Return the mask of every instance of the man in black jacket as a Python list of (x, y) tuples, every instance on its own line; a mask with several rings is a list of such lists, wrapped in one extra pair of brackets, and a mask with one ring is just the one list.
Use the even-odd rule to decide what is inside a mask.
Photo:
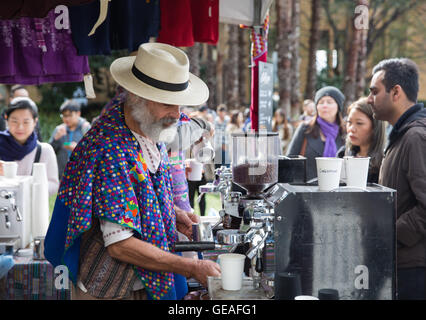
[(414, 62), (405, 58), (383, 60), (374, 67), (368, 102), (372, 105), (375, 119), (388, 121), (393, 127), (390, 133), (379, 177), (379, 184), (392, 188), (397, 190), (397, 218), (396, 222), (397, 244), (397, 281), (398, 299), (426, 299), (426, 110), (423, 104), (416, 102), (419, 89), (418, 68)]

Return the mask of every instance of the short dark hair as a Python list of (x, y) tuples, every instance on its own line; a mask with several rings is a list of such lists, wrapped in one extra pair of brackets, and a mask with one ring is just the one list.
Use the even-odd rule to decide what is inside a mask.
[(221, 104), (217, 107), (217, 110), (218, 112), (223, 111), (225, 111), (226, 113), (227, 109), (227, 108), (225, 104)]
[(13, 85), (11, 88), (11, 95), (13, 96), (16, 91), (21, 89), (25, 89), (26, 88), (22, 85), (18, 84), (17, 85)]
[(19, 98), (14, 98), (8, 106), (8, 107), (5, 111), (7, 118), (16, 110), (26, 109), (30, 111), (34, 119), (38, 117), (38, 109), (35, 103), (31, 99), (24, 97), (17, 97)]
[(199, 109), (200, 112), (208, 111), (208, 106), (206, 105), (202, 105)]
[(381, 70), (385, 71), (383, 81), (383, 83), (386, 89), (386, 92), (388, 92), (396, 85), (400, 85), (409, 100), (416, 103), (419, 89), (419, 73), (417, 65), (411, 60), (407, 58), (393, 58), (380, 61), (373, 69), (373, 75)]
[(81, 111), (81, 108), (80, 103), (72, 99), (68, 99), (70, 100), (65, 100), (62, 104), (59, 109), (60, 113), (64, 113), (62, 112), (67, 111), (74, 112)]

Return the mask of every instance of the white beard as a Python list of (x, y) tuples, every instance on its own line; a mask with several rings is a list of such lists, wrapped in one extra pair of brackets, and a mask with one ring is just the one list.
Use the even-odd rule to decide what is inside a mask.
[(172, 118), (155, 119), (146, 106), (146, 102), (144, 100), (143, 102), (139, 101), (139, 103), (135, 103), (131, 105), (131, 113), (135, 120), (138, 122), (140, 130), (150, 139), (155, 143), (159, 142), (163, 142), (167, 144), (173, 142), (177, 133), (176, 119)]

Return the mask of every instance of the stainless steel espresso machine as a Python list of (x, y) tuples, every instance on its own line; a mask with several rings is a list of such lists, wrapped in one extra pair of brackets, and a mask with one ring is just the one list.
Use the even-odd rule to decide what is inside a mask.
[(281, 167), (278, 134), (274, 133), (232, 134), (232, 168), (222, 167), (216, 170), (216, 180), (199, 188), (200, 193), (217, 192), (221, 194), (222, 208), (220, 212), (223, 229), (216, 232), (216, 243), (220, 245), (232, 245), (231, 250), (243, 250), (249, 267), (246, 273), (244, 292), (225, 292), (220, 287), (218, 279), (209, 278), (209, 294), (212, 299), (285, 299), (277, 291), (283, 274), (296, 274), (300, 282), (300, 294), (317, 296), (320, 289), (334, 289), (340, 299), (395, 299), (395, 191), (376, 184), (369, 184), (366, 189), (348, 188), (342, 182), (340, 187), (329, 192), (319, 191), (317, 184), (304, 181), (279, 181), (279, 176), (304, 176), (304, 172), (292, 174), (279, 174), (280, 170), (307, 170), (300, 161), (290, 162), (298, 165)]

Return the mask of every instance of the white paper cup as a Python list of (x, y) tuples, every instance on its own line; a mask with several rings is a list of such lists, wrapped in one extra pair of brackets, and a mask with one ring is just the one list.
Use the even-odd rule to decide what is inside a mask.
[(366, 188), (368, 175), (370, 157), (344, 157), (345, 162), (346, 174), (346, 182), (347, 186), (353, 187)]
[(222, 254), (218, 256), (220, 268), (221, 268), (221, 276), (222, 288), (225, 290), (236, 291), (242, 289), (242, 282), (243, 278), (244, 268), (245, 255), (232, 253), (228, 253), (226, 254)]
[(5, 177), (8, 178), (15, 178), (17, 175), (18, 164), (15, 162), (10, 162), (7, 161), (3, 162), (3, 172)]
[(214, 158), (215, 154), (214, 150), (211, 144), (208, 140), (203, 139), (200, 143), (194, 145), (193, 149), (193, 153), (196, 160), (202, 163), (207, 163), (211, 162)]
[(316, 297), (307, 295), (300, 295), (298, 296), (297, 296), (293, 299), (296, 300), (320, 300)]
[(316, 157), (317, 170), (318, 182), (319, 190), (324, 191), (329, 191), (339, 187), (340, 177), (343, 159), (339, 158), (327, 157)]
[(188, 180), (193, 181), (200, 181), (202, 178), (202, 174), (203, 164), (199, 162), (194, 159), (189, 159), (187, 162), (187, 163), (191, 169), (191, 170), (188, 174)]

